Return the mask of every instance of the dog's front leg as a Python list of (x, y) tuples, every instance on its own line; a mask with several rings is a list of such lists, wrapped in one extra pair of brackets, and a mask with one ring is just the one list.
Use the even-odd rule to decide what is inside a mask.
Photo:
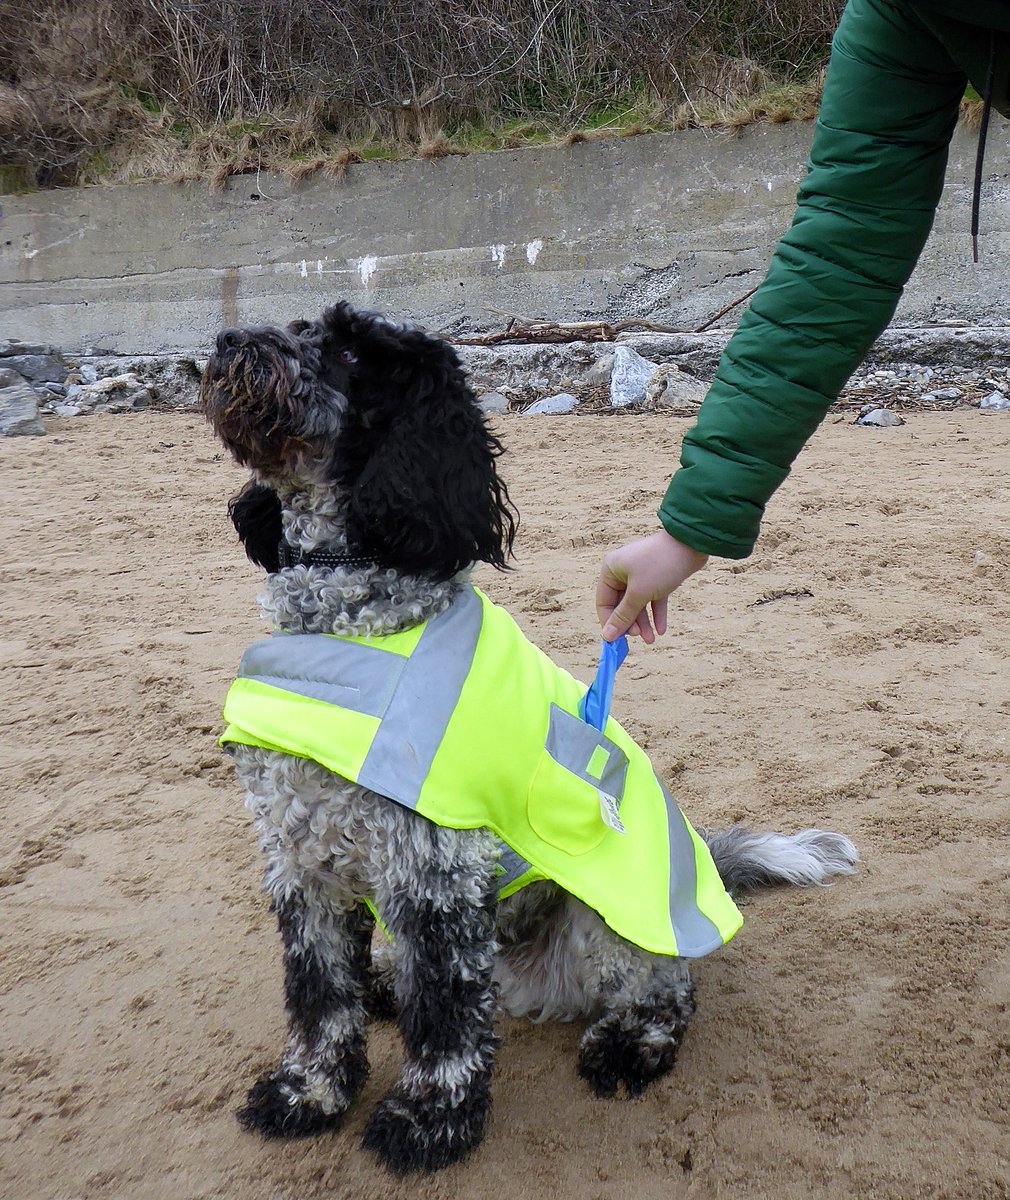
[(299, 1137), (335, 1127), (363, 1084), (368, 1070), (365, 1048), (365, 990), (372, 917), (361, 904), (343, 910), (336, 908), (321, 882), (307, 875), (298, 886), (275, 890), (274, 904), (284, 945), (285, 997), (290, 1026), (287, 1043), (279, 1068), (258, 1081), (249, 1092), (246, 1104), (237, 1114), (242, 1124), (267, 1136)]
[(379, 904), (385, 921), (397, 944), (395, 988), (406, 1058), (397, 1086), (373, 1111), (362, 1140), (394, 1171), (435, 1170), (462, 1159), (481, 1139), (489, 1107), (492, 1064), (497, 1041), (492, 1028), (497, 1006), (492, 976), (495, 948), (497, 843), (486, 832), (445, 830), (418, 817), (407, 846), (398, 847), (395, 873), (391, 873)]

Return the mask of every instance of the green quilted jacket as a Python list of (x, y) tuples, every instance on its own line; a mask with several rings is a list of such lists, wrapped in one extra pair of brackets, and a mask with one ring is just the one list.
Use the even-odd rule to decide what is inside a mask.
[[(890, 320), (927, 237), (941, 192), (949, 143), (967, 81), (982, 92), (991, 60), (994, 65), (993, 104), (1006, 112), (1010, 99), (1010, 3), (994, 0), (849, 0), (837, 31), (811, 153), (793, 224), (776, 249), (770, 269), (723, 355), (696, 425), (684, 437), (681, 460), (658, 513), (668, 533), (698, 550), (727, 558), (745, 558), (753, 548), (766, 502), (788, 474), (792, 462), (871, 345)], [(966, 253), (970, 252), (965, 209)]]

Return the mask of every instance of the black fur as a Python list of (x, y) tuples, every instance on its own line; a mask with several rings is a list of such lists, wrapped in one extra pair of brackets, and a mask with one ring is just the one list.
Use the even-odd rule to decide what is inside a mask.
[[(492, 1065), (498, 1042), (493, 1026), (498, 1001), (492, 978), (496, 899), (493, 865), (489, 863), (480, 904), (467, 903), (454, 894), (453, 883), (436, 868), (429, 873), (428, 886), (439, 900), (419, 900), (400, 894), (383, 912), (400, 949), (396, 983), (399, 1022), (408, 1064), (397, 1088), (376, 1106), (363, 1135), (363, 1147), (376, 1151), (388, 1167), (397, 1172), (439, 1169), (463, 1158), (480, 1142), (490, 1107)], [(430, 838), (434, 850), (442, 835), (433, 827)]]
[(583, 1036), (579, 1059), (579, 1073), (593, 1088), (598, 1097), (611, 1097), (622, 1084), (630, 1096), (639, 1095), (651, 1082), (672, 1070), (679, 1047), (695, 1009), (692, 986), (687, 984), (681, 995), (669, 995), (663, 1004), (634, 1005), (603, 1017), (588, 1029)]
[[(238, 461), (254, 467), (262, 479), (283, 481), (290, 457), (319, 445), (312, 419), (313, 390), (347, 402), (337, 438), (331, 446), (333, 482), (346, 492), (348, 552), (401, 572), (447, 579), (476, 560), (506, 570), (519, 520), (495, 465), (504, 447), (489, 430), (454, 349), (445, 342), (418, 329), (396, 326), (373, 313), (360, 313), (340, 302), (314, 322), (297, 321), (282, 329), (225, 330), (203, 376), (202, 395), (206, 412)], [(253, 480), (230, 501), (229, 512), (250, 559), (270, 572), (280, 569), (281, 504), (267, 483)]]
[(463, 1160), (480, 1143), (490, 1106), (490, 1073), (472, 1081), (462, 1102), (452, 1107), (439, 1097), (413, 1097), (396, 1094), (385, 1097), (374, 1109), (366, 1125), (362, 1139), (362, 1146), (379, 1154), (386, 1167), (399, 1174), (420, 1170), (434, 1171)]
[(276, 906), (278, 922), (284, 943), (285, 987), (285, 1003), (289, 1016), (308, 1043), (316, 1042), (323, 1021), (333, 1013), (349, 1009), (363, 1002), (362, 979), (366, 976), (370, 960), (370, 942), (374, 921), (363, 904), (341, 919), (342, 931), (350, 952), (349, 970), (337, 976), (328, 964), (320, 961), (318, 952), (307, 935), (304, 904), (298, 898)]
[(348, 534), (354, 552), (402, 571), (447, 578), (476, 560), (504, 570), (512, 549), (517, 520), (505, 485), (499, 478), (495, 466), (503, 447), (488, 429), (453, 347), (421, 331), (395, 326), (372, 314), (359, 314), (343, 303), (326, 311), (319, 322), (325, 332), (321, 361), (349, 353), (355, 357), (345, 386), (350, 406), (334, 453), (334, 479), (349, 491)]
[(495, 937), (495, 899), (491, 894), (480, 908), (457, 909), (422, 901), (416, 903), (404, 902), (399, 908), (395, 924), (396, 938), (406, 940), (412, 958), (410, 975), (411, 991), (401, 1013), (401, 1028), (408, 1053), (444, 1055), (459, 1053), (469, 1049), (464, 1028), (446, 1019), (451, 1014), (477, 1012), (486, 1002), (489, 989), (488, 980), (477, 977), (463, 977), (458, 968), (461, 941), (485, 944)]
[(280, 570), (279, 546), (282, 534), (281, 503), (275, 491), (266, 485), (252, 479), (230, 499), (228, 506), (229, 515), (247, 555), (253, 563), (271, 573)]
[(236, 1115), (242, 1127), (266, 1137), (277, 1138), (296, 1138), (307, 1137), (339, 1127), (343, 1113), (325, 1113), (317, 1107), (308, 1103), (292, 1103), (288, 1096), (297, 1094), (303, 1083), (294, 1073), (278, 1071), (266, 1076), (255, 1083), (249, 1091), (246, 1104), (236, 1111)]
[[(285, 949), (285, 1000), (291, 1032), (297, 1036), (313, 1072), (325, 1079), (334, 1103), (334, 1111), (325, 1111), (308, 1095), (304, 1068), (285, 1065), (256, 1082), (248, 1093), (246, 1105), (236, 1112), (241, 1125), (270, 1137), (301, 1137), (337, 1127), (348, 1104), (360, 1092), (368, 1073), (364, 1031), (365, 980), (369, 969), (371, 931), (375, 921), (362, 905), (347, 914), (332, 914), (333, 932), (339, 935), (329, 943), (331, 951), (342, 950), (346, 960), (341, 971), (322, 959), (307, 926), (305, 899), (297, 894), (275, 907)], [(326, 1028), (327, 1018), (339, 1018), (345, 1029), (343, 1041), (335, 1042)]]

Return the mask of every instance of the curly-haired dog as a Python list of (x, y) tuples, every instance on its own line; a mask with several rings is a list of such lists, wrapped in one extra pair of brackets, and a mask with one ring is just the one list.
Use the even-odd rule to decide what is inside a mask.
[[(363, 1139), (393, 1170), (436, 1169), (460, 1159), (480, 1141), (488, 1112), (497, 1008), (538, 1018), (590, 1018), (580, 1045), (579, 1070), (598, 1094), (636, 1093), (670, 1069), (694, 1007), (689, 970), (681, 952), (652, 953), (615, 932), (588, 903), (542, 876), (512, 894), (501, 885), (529, 866), (487, 828), (450, 828), (423, 815), (383, 782), (367, 786), (380, 715), (398, 703), (383, 681), (387, 663), (406, 674), (417, 629), (447, 629), (455, 613), (481, 611), (467, 573), (477, 560), (503, 568), (511, 551), (517, 519), (495, 465), (503, 448), (486, 426), (453, 349), (432, 336), (338, 304), (314, 321), (220, 333), (201, 386), (205, 410), (221, 440), (255, 478), (231, 503), (232, 518), (251, 558), (269, 572), (261, 604), (277, 634), (318, 636), (269, 638), (253, 673), (265, 695), (285, 670), (284, 695), (309, 726), (336, 687), (339, 719), (367, 724), (373, 747), (360, 770), (343, 774), (302, 753), (297, 718), (281, 748), (269, 735), (229, 737), (267, 860), (266, 881), (283, 937), (289, 1037), (278, 1068), (253, 1086), (239, 1119), (268, 1136), (300, 1136), (336, 1126), (365, 1081), (365, 1010), (384, 1001), (396, 1013), (406, 1053), (398, 1083), (372, 1113)], [(845, 837), (812, 829), (790, 837), (735, 829), (705, 838), (727, 888), (772, 882), (821, 883), (851, 870), (857, 853)], [(294, 651), (338, 645), (363, 663), (354, 686), (320, 684)], [(419, 723), (430, 722), (446, 686), (429, 648), (426, 672), (412, 700)], [(388, 749), (407, 774), (430, 768), (432, 754), (405, 739)], [(373, 919), (366, 900), (392, 937), (377, 968), (369, 961)], [(312, 754), (329, 761), (334, 738), (304, 733)], [(577, 786), (602, 782), (585, 769)], [(673, 804), (660, 820), (678, 820)]]

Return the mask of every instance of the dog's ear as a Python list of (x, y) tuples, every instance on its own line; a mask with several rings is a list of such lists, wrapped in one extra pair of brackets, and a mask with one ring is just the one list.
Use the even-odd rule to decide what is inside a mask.
[(380, 336), (383, 352), (374, 357), (364, 345), (346, 434), (338, 453), (339, 470), (349, 489), (348, 534), (357, 551), (397, 569), (447, 578), (476, 560), (485, 562), (506, 570), (516, 530), (517, 516), (495, 465), (504, 448), (488, 429), (452, 347), (416, 330), (397, 330), (386, 325)]
[(280, 569), (279, 548), (282, 535), (281, 504), (276, 492), (265, 484), (250, 480), (229, 502), (227, 510), (247, 555), (253, 563), (272, 573)]

